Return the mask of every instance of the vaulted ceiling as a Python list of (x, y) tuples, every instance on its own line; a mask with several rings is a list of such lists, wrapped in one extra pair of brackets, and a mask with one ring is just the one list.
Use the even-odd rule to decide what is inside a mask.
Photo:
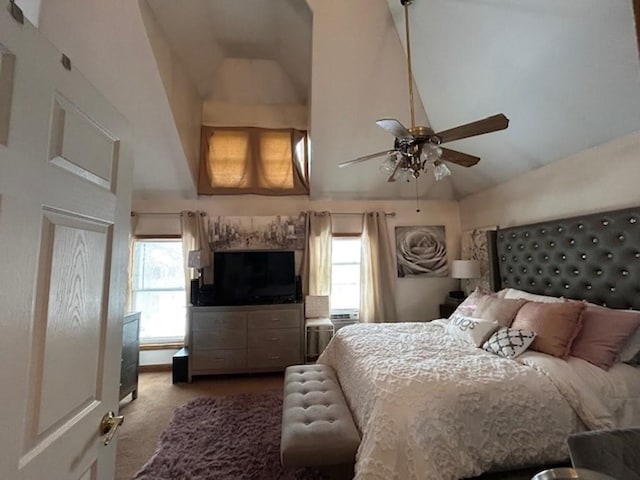
[[(184, 94), (176, 90), (182, 74), (192, 86), (192, 103), (211, 103), (222, 112), (216, 123), (254, 103), (307, 106), (313, 151), (311, 189), (312, 198), (401, 198), (415, 195), (414, 185), (388, 184), (378, 168), (382, 158), (340, 170), (338, 164), (351, 158), (392, 147), (392, 136), (375, 125), (376, 118), (393, 117), (409, 125), (402, 5), (399, 0), (153, 0), (114, 0), (110, 8), (100, 0), (88, 0), (74, 6), (66, 0), (42, 2), (41, 28), (130, 120), (137, 137), (134, 188), (137, 192), (170, 190), (194, 193), (194, 170), (196, 117), (174, 108)], [(472, 0), (414, 0), (410, 8), (411, 37), (419, 123), (430, 123), (436, 131), (502, 112), (511, 120), (507, 130), (447, 144), (452, 148), (478, 156), (483, 160), (471, 169), (453, 166), (453, 176), (436, 185), (426, 174), (418, 190), (422, 198), (461, 198), (541, 166), (640, 129), (640, 64), (632, 0)], [(154, 47), (153, 36), (166, 43), (165, 51)], [(160, 58), (167, 49), (173, 53), (172, 62)], [(183, 134), (183, 124), (190, 123), (191, 137)], [(144, 18), (150, 11), (155, 27)], [(156, 58), (153, 64), (149, 41)]]
[[(469, 169), (454, 166), (447, 188), (433, 185), (433, 178), (422, 178), (421, 197), (461, 198), (551, 162), (640, 129), (640, 70), (631, 0), (604, 2), (597, 0), (541, 1), (513, 0), (416, 0), (409, 6), (414, 77), (427, 120), (436, 131), (502, 112), (512, 121), (506, 131), (451, 143), (449, 147), (482, 157), (481, 163)], [(310, 97), (312, 14), (303, 0), (235, 0), (196, 0), (187, 8), (172, 0), (147, 0), (157, 20), (203, 98), (222, 96), (225, 91), (215, 79), (226, 59), (234, 58), (272, 61), (279, 65), (292, 85), (294, 101), (306, 103)], [(382, 158), (337, 171), (337, 164), (350, 158), (321, 158), (312, 168), (312, 195), (319, 197), (361, 198), (404, 197), (415, 195), (413, 186), (389, 186), (377, 170)], [(392, 146), (392, 137), (374, 125), (375, 118), (361, 118), (363, 132), (371, 137), (348, 154), (362, 155)], [(404, 13), (400, 0), (386, 1), (404, 48)], [(385, 113), (408, 125), (407, 101)], [(354, 37), (367, 21), (373, 7), (364, 10), (353, 25)], [(396, 70), (397, 77), (405, 81), (406, 71)], [(338, 2), (334, 2), (336, 15), (343, 14)]]

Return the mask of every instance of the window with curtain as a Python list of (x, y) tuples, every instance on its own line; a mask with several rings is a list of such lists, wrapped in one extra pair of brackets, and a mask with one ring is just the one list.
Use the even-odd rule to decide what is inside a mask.
[(332, 260), (331, 289), (330, 302), (332, 311), (358, 311), (360, 304), (360, 274), (361, 252), (361, 237), (346, 237), (334, 236), (332, 239)]
[(204, 195), (227, 194), (296, 195), (309, 194), (308, 181), (308, 140), (306, 132), (293, 129), (281, 129), (214, 127), (206, 127), (202, 127), (202, 141), (198, 193)]
[(133, 251), (133, 261), (131, 302), (133, 311), (141, 311), (140, 330), (140, 344), (174, 343), (184, 341), (185, 329), (186, 299), (182, 243), (179, 239), (136, 239)]

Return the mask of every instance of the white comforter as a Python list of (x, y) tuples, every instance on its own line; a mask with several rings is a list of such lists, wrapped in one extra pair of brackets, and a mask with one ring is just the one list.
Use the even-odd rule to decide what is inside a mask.
[(477, 475), (496, 467), (505, 468), (562, 461), (568, 458), (565, 442), (567, 435), (586, 427), (595, 428), (609, 425), (609, 417), (600, 411), (591, 411), (604, 406), (597, 402), (583, 401), (584, 391), (565, 398), (556, 384), (563, 383), (562, 376), (545, 370), (545, 365), (526, 365), (494, 355), (446, 335), (441, 322), (426, 323), (362, 324), (343, 328), (332, 340), (317, 362), (330, 365), (337, 371), (342, 388), (362, 435), (356, 463), (356, 479), (457, 479)]

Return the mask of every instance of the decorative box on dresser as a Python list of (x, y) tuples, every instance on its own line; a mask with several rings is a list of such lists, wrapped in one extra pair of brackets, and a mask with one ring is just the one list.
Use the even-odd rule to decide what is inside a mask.
[(123, 324), (123, 336), (121, 362), (120, 381), (120, 391), (119, 398), (120, 400), (131, 392), (133, 400), (137, 399), (138, 381), (139, 353), (139, 332), (140, 312), (132, 312), (124, 315)]
[(187, 343), (189, 347), (188, 377), (189, 383), (195, 375), (240, 373), (252, 373), (284, 370), (287, 366), (302, 363), (304, 354), (303, 347), (304, 332), (303, 305), (299, 303), (286, 304), (239, 306), (221, 306), (209, 307), (193, 306), (189, 307)]

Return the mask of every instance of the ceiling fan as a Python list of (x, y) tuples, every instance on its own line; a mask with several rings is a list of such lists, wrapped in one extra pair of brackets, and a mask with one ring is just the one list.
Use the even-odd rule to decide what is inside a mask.
[(466, 167), (470, 167), (478, 163), (481, 158), (440, 146), (445, 143), (506, 129), (509, 123), (508, 118), (502, 113), (436, 133), (433, 129), (427, 126), (415, 126), (415, 120), (413, 86), (408, 6), (412, 4), (414, 0), (399, 0), (404, 8), (405, 25), (407, 52), (407, 69), (409, 85), (411, 120), (411, 127), (407, 128), (394, 118), (377, 120), (376, 124), (390, 133), (395, 137), (393, 149), (362, 156), (339, 164), (339, 167), (345, 167), (386, 155), (386, 159), (381, 166), (381, 171), (389, 175), (388, 182), (395, 182), (401, 175), (408, 180), (413, 176), (416, 180), (422, 172), (431, 168), (437, 181), (452, 173), (444, 162), (448, 162)]

